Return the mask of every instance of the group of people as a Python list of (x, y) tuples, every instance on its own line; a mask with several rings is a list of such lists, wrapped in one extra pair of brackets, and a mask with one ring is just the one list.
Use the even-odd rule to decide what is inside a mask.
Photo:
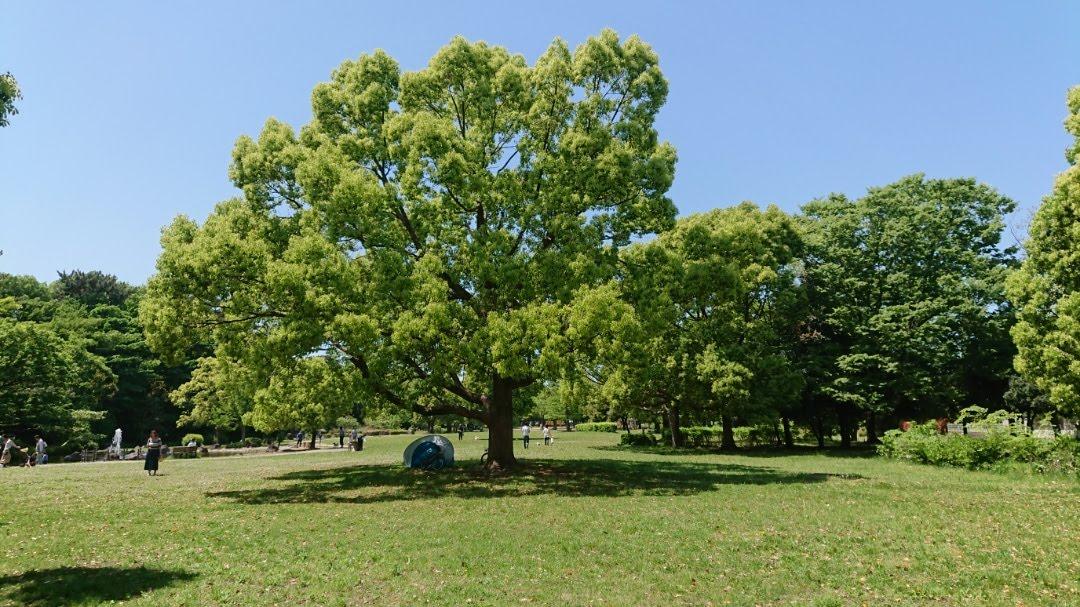
[(21, 453), (26, 455), (25, 460), (22, 465), (28, 467), (44, 464), (48, 462), (47, 449), (47, 444), (40, 435), (35, 436), (35, 443), (34, 452), (32, 456), (28, 453), (28, 449), (18, 447), (11, 436), (4, 436), (0, 435), (0, 445), (2, 445), (2, 452), (0, 452), (0, 468), (6, 467), (10, 466), (15, 453)]
[[(357, 451), (363, 451), (364, 435), (354, 427), (349, 435), (351, 448)], [(347, 435), (346, 431), (342, 425), (338, 427), (339, 448), (344, 448), (345, 439)], [(304, 431), (300, 430), (295, 436), (295, 447), (302, 447), (305, 436)], [(316, 431), (316, 440), (320, 445), (322, 441), (323, 431)]]
[[(530, 440), (531, 426), (526, 422), (524, 422), (521, 428), (521, 432), (523, 443), (523, 448), (528, 449), (530, 444)], [(545, 447), (553, 442), (552, 428), (545, 424), (542, 427), (542, 434)]]

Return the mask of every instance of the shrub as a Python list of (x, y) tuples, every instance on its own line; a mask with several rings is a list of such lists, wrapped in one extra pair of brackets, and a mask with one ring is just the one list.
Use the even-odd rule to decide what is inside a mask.
[(195, 433), (188, 433), (183, 436), (181, 443), (184, 446), (188, 445), (191, 441), (195, 441), (197, 445), (201, 446), (205, 443), (203, 435)]
[(989, 425), (990, 432), (984, 438), (955, 434), (939, 435), (934, 422), (914, 426), (906, 432), (895, 430), (887, 431), (877, 452), (886, 457), (927, 464), (975, 469), (989, 469), (1009, 463), (1032, 464), (1037, 471), (1051, 471), (1074, 472), (1080, 469), (1080, 441), (1066, 437), (1049, 440), (1032, 437), (1023, 429), (1017, 426), (1005, 427), (998, 425)]
[(639, 434), (623, 433), (620, 437), (620, 445), (639, 446), (655, 446), (657, 443), (656, 439), (651, 433), (647, 434)]
[(718, 426), (689, 426), (681, 429), (688, 445), (702, 447), (707, 446), (715, 439), (719, 440), (722, 433), (722, 428)]
[(262, 438), (256, 437), (251, 437), (243, 439), (242, 444), (243, 447), (259, 447), (263, 446), (264, 442)]
[(618, 430), (618, 426), (616, 422), (585, 422), (576, 424), (575, 430), (583, 432), (615, 432)]

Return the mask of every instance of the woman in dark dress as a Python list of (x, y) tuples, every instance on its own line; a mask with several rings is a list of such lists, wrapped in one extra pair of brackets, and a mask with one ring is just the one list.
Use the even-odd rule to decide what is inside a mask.
[(149, 437), (146, 445), (147, 449), (144, 466), (144, 470), (148, 471), (148, 475), (156, 475), (160, 458), (162, 445), (162, 441), (155, 430), (152, 430)]

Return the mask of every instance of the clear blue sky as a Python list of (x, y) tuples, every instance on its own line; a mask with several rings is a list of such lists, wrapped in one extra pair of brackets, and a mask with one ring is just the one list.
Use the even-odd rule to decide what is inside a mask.
[(1012, 220), (1019, 229), (1064, 165), (1064, 92), (1080, 81), (1080, 1), (1005, 2), (595, 2), (379, 2), (211, 2), (7, 3), (0, 13), (0, 72), (12, 71), (25, 91), (19, 114), (0, 136), (0, 270), (52, 280), (59, 269), (100, 269), (141, 284), (153, 270), (160, 228), (180, 212), (202, 220), (216, 202), (235, 193), (225, 174), (232, 144), (239, 134), (255, 134), (269, 115), (299, 125), (309, 120), (309, 91), (343, 60), (383, 47), (407, 69), (417, 69), (455, 34), (496, 43), (534, 59), (556, 35), (576, 44), (605, 27), (640, 35), (658, 51), (671, 92), (658, 124), (662, 136), (676, 145), (680, 157), (672, 196), (683, 213), (752, 200), (794, 210), (807, 200), (835, 191), (855, 194), (919, 170), (933, 176), (975, 176), (1017, 200), (1023, 209)]

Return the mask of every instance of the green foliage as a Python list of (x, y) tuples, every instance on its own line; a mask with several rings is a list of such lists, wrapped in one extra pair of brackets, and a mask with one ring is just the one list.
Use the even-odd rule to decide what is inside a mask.
[(37, 431), (59, 436), (73, 427), (72, 411), (82, 405), (93, 404), (101, 395), (114, 389), (115, 378), (101, 358), (87, 351), (82, 341), (74, 338), (65, 339), (49, 325), (30, 321), (21, 321), (0, 317), (0, 387), (0, 431), (29, 433)]
[(801, 328), (803, 366), (813, 372), (810, 390), (814, 402), (875, 414), (895, 414), (903, 418), (939, 416), (974, 396), (965, 393), (965, 386), (984, 384), (977, 372), (990, 372), (1000, 385), (996, 398), (1004, 391), (1004, 376), (1012, 350), (1004, 336), (1011, 316), (1002, 288), (1003, 278), (1014, 261), (1014, 250), (999, 246), (1005, 215), (1015, 208), (1015, 203), (987, 186), (970, 179), (929, 179), (914, 174), (886, 187), (874, 188), (857, 201), (838, 194), (805, 205), (803, 225), (807, 246), (802, 279), (807, 286), (807, 323)]
[(645, 434), (629, 433), (620, 433), (620, 445), (633, 446), (653, 446), (657, 445), (657, 441), (655, 437), (652, 433)]
[(73, 299), (90, 308), (100, 305), (122, 306), (135, 291), (133, 287), (121, 281), (117, 277), (98, 271), (84, 271), (76, 270), (69, 272), (59, 272), (59, 279), (50, 285), (56, 297), (60, 299)]
[(1071, 165), (1057, 177), (1051, 194), (1044, 199), (1029, 227), (1030, 238), (1025, 245), (1026, 257), (1020, 269), (1011, 276), (1008, 282), (1009, 296), (1016, 307), (1018, 320), (1011, 333), (1019, 351), (1015, 362), (1017, 371), (1046, 395), (1051, 405), (1064, 415), (1080, 416), (1080, 327), (1080, 275), (1075, 271), (1080, 265), (1080, 233), (1076, 228), (1080, 207), (1080, 85), (1070, 90), (1067, 101), (1069, 114), (1065, 122), (1066, 130), (1077, 139), (1065, 154)]
[(618, 432), (618, 424), (615, 422), (583, 422), (575, 424), (574, 429), (581, 432)]
[[(0, 387), (0, 392), (32, 391), (35, 396), (15, 396), (15, 402), (38, 403), (31, 409), (38, 421), (21, 416), (8, 418), (18, 432), (44, 431), (48, 442), (58, 446), (69, 440), (79, 444), (91, 442), (84, 436), (120, 426), (130, 436), (145, 436), (152, 429), (167, 431), (174, 426), (177, 413), (167, 399), (168, 390), (186, 378), (186, 366), (165, 366), (148, 348), (135, 315), (139, 291), (101, 272), (70, 272), (49, 286), (31, 277), (0, 274), (0, 321), (13, 328), (24, 353), (10, 359), (7, 375), (18, 380)], [(76, 420), (70, 414), (76, 410), (103, 412), (103, 416), (90, 420)], [(34, 388), (35, 377), (50, 382), (45, 389)], [(51, 371), (39, 366), (36, 372), (26, 366), (44, 364), (48, 360)], [(42, 348), (43, 358), (24, 349)]]
[(649, 243), (632, 247), (623, 253), (624, 268), (619, 283), (621, 303), (605, 303), (610, 329), (601, 335), (610, 346), (600, 349), (592, 363), (579, 365), (583, 376), (598, 384), (598, 393), (614, 404), (605, 415), (667, 416), (673, 425), (695, 420), (756, 416), (779, 407), (796, 395), (803, 381), (793, 371), (781, 336), (790, 322), (797, 291), (791, 266), (801, 246), (793, 220), (775, 206), (763, 210), (749, 202), (727, 209), (721, 209), (681, 219), (673, 229)]
[[(202, 225), (180, 216), (162, 234), (163, 249), (140, 309), (150, 343), (159, 352), (176, 354), (196, 340), (216, 344), (216, 355), (246, 366), (259, 390), (283, 391), (281, 372), (325, 351), (358, 372), (357, 399), (428, 415), (451, 414), (488, 422), (500, 447), (491, 451), (494, 463), (513, 465), (511, 434), (515, 392), (565, 373), (568, 334), (587, 339), (569, 325), (585, 292), (614, 275), (619, 251), (638, 236), (670, 227), (676, 210), (665, 194), (674, 176), (675, 149), (660, 141), (653, 122), (668, 93), (655, 52), (635, 36), (624, 40), (608, 29), (572, 51), (559, 39), (532, 65), (501, 47), (455, 38), (420, 71), (406, 73), (383, 51), (345, 62), (311, 93), (314, 119), (298, 132), (271, 118), (257, 139), (241, 136), (234, 149), (230, 175), (244, 197), (220, 203)], [(285, 410), (256, 395), (252, 424), (266, 428), (318, 417)], [(287, 390), (305, 392), (292, 378)]]
[(0, 74), (0, 127), (4, 127), (9, 125), (11, 116), (18, 114), (18, 110), (15, 106), (15, 102), (23, 97), (17, 82), (10, 72)]
[(72, 410), (71, 415), (71, 427), (66, 433), (66, 440), (57, 447), (50, 450), (50, 457), (55, 461), (59, 461), (65, 456), (73, 452), (98, 449), (107, 435), (97, 433), (92, 430), (92, 425), (104, 418), (105, 413), (100, 411), (86, 410)]
[(250, 418), (253, 426), (264, 433), (296, 428), (314, 430), (328, 426), (350, 410), (358, 392), (355, 386), (360, 379), (357, 371), (333, 359), (324, 357), (312, 357), (302, 359), (285, 368), (277, 369), (266, 386), (255, 393), (255, 402)]
[(354, 417), (350, 415), (346, 415), (338, 418), (332, 426), (335, 428), (340, 427), (348, 430), (352, 428), (358, 428), (360, 425), (358, 420)]
[(181, 445), (187, 446), (192, 440), (199, 446), (206, 444), (204, 438), (202, 434), (194, 433), (189, 433), (184, 435), (181, 441)]
[(914, 426), (906, 432), (891, 430), (886, 432), (877, 453), (887, 457), (929, 464), (977, 469), (999, 468), (1009, 463), (1032, 464), (1034, 469), (1043, 472), (1052, 471), (1074, 473), (1080, 472), (1080, 441), (1070, 437), (1059, 437), (1053, 440), (1033, 437), (1025, 433), (1015, 433), (999, 428), (981, 437), (966, 436), (959, 434), (940, 434), (933, 422)]

